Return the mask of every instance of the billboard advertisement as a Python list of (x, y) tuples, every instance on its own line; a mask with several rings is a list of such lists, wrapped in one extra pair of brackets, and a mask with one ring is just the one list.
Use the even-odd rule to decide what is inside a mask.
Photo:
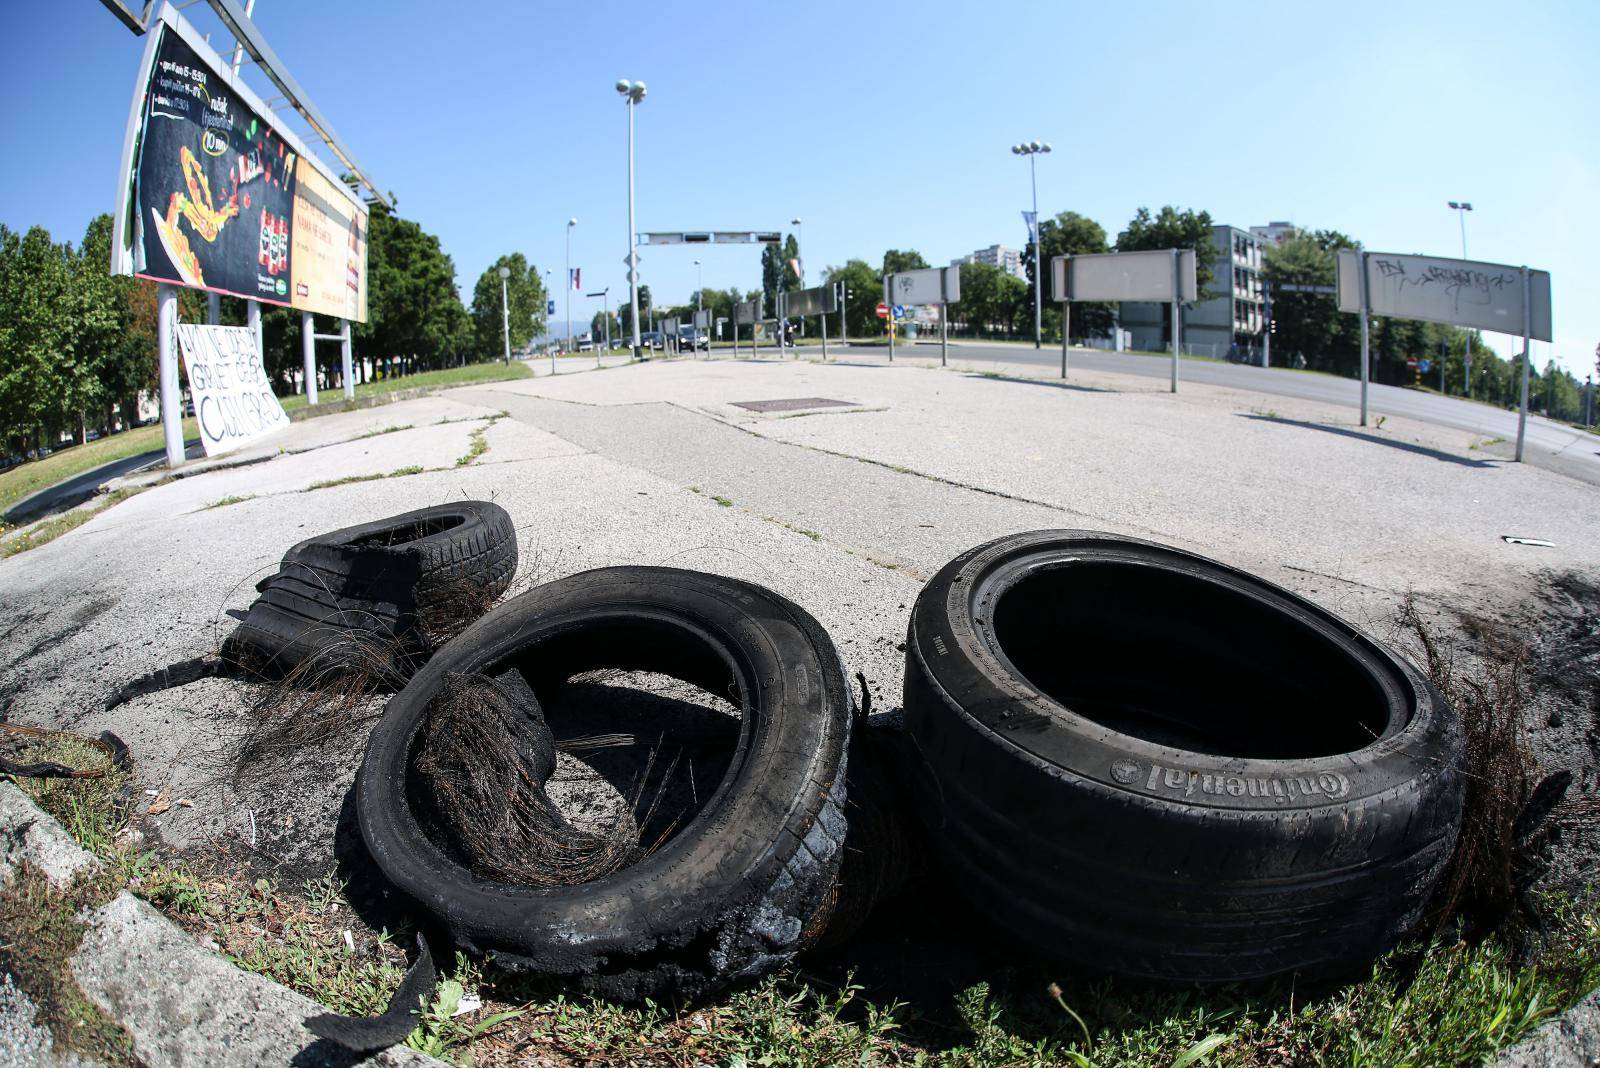
[(360, 321), (366, 321), (366, 207), (310, 157), (297, 137), (279, 128), (268, 110), (176, 13), (165, 7), (147, 45), (124, 151), (124, 201), (118, 214), (113, 272)]
[(1161, 250), (1058, 256), (1052, 259), (1052, 283), (1057, 300), (1117, 302), (1152, 301), (1168, 302), (1174, 299), (1193, 304), (1198, 298), (1196, 253), (1191, 248), (1179, 251), (1176, 279), (1174, 275), (1172, 250)]

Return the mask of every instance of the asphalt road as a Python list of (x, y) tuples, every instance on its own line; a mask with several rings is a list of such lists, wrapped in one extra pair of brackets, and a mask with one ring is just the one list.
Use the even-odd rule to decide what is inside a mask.
[[(1517, 413), (1461, 399), (1392, 386), (1369, 384), (1369, 408), (1372, 413), (1402, 416), (1481, 434), (1485, 439), (1502, 438), (1505, 443), (1486, 447), (1486, 452), (1511, 456), (1517, 432)], [(1359, 408), (1360, 388), (1358, 381), (1318, 373), (1189, 359), (1180, 364), (1180, 382), (1189, 381)], [(1525, 455), (1526, 461), (1600, 486), (1600, 437), (1530, 414), (1527, 425)], [(1135, 375), (1167, 381), (1170, 376), (1170, 357), (1075, 349), (1069, 351), (1069, 368)], [(950, 345), (950, 354), (964, 361), (996, 361), (1037, 364), (1059, 369), (1061, 354), (1058, 346), (1036, 350), (1030, 346), (961, 342)], [(834, 346), (829, 348), (856, 357), (887, 358), (886, 346)], [(938, 345), (898, 346), (926, 358)]]
[[(56, 511), (72, 507), (94, 495), (102, 485), (114, 478), (152, 466), (165, 460), (165, 450), (158, 449), (109, 462), (38, 491), (16, 502), (4, 514), (4, 520), (9, 523), (15, 523), (48, 511)], [(203, 455), (200, 442), (197, 438), (186, 441), (185, 458), (193, 459)]]

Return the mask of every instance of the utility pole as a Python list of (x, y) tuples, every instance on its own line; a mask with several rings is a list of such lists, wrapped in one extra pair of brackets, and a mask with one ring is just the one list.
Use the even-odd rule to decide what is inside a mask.
[[(501, 267), (498, 272), (502, 285), (503, 325), (504, 361), (508, 366), (510, 360), (508, 296), (507, 283), (510, 273), (509, 267)], [(552, 356), (552, 373), (554, 373), (554, 364)]]
[(571, 233), (577, 222), (575, 218), (569, 218), (566, 229), (566, 276), (565, 299), (566, 335), (566, 346), (570, 351), (573, 341), (570, 307), (570, 295), (575, 287), (570, 262), (570, 245)]

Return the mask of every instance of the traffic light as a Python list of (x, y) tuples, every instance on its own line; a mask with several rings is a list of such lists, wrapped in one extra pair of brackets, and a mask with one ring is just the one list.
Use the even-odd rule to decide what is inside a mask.
[(1276, 320), (1269, 321), (1269, 334), (1275, 334), (1276, 332), (1277, 324)]

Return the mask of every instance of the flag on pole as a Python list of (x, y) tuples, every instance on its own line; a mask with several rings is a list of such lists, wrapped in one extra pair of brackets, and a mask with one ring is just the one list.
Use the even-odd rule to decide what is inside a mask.
[(571, 268), (569, 271), (569, 288), (576, 291), (581, 289), (581, 268)]
[(1037, 243), (1037, 217), (1035, 212), (1025, 210), (1021, 213), (1026, 225), (1030, 242)]

